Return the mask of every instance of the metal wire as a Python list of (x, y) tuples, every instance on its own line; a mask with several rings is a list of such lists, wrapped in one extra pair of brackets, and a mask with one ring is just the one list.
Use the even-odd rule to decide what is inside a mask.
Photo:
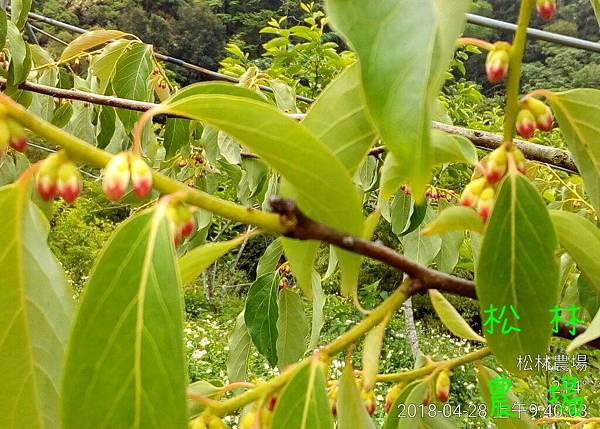
[(29, 25), (34, 31), (39, 33), (61, 44), (65, 46), (67, 46), (69, 43), (45, 31), (33, 25)]
[[(57, 151), (58, 150), (53, 149), (43, 146), (38, 145), (32, 142), (28, 142), (28, 146), (50, 153), (56, 153)], [(101, 177), (96, 176), (80, 168), (79, 167), (80, 172), (87, 176), (92, 178), (96, 180), (101, 180)]]

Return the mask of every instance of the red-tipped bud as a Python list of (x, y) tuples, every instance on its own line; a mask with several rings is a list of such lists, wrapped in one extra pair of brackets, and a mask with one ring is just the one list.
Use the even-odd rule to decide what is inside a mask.
[(109, 199), (113, 201), (116, 201), (122, 198), (126, 191), (130, 180), (130, 167), (128, 155), (125, 151), (114, 156), (105, 167), (104, 176), (102, 187), (104, 192)]
[(362, 390), (361, 393), (361, 397), (367, 411), (371, 416), (375, 413), (376, 409), (376, 401), (375, 394), (373, 390), (368, 391)]
[(473, 208), (476, 208), (480, 196), (487, 183), (486, 178), (480, 178), (473, 181), (467, 185), (461, 196), (460, 203), (461, 205)]
[(532, 138), (534, 134), (537, 127), (535, 118), (531, 111), (527, 109), (523, 109), (519, 111), (517, 118), (516, 125), (517, 131), (521, 137), (527, 139)]
[(546, 21), (550, 20), (556, 15), (557, 9), (556, 0), (537, 0), (536, 7), (538, 13), (540, 17)]
[(35, 182), (36, 190), (44, 201), (49, 201), (55, 198), (58, 193), (57, 185), (58, 175), (58, 170), (64, 159), (58, 154), (52, 154), (45, 159), (41, 164), (37, 174)]
[(486, 71), (488, 79), (490, 83), (497, 83), (503, 80), (507, 74), (509, 66), (510, 60), (509, 55), (507, 50), (503, 49), (492, 49), (488, 54), (486, 61)]
[(445, 402), (448, 400), (450, 388), (450, 370), (443, 370), (438, 376), (436, 383), (436, 396), (441, 402)]
[(495, 193), (494, 189), (490, 187), (485, 189), (482, 193), (479, 201), (477, 205), (477, 212), (484, 222), (488, 220), (494, 205), (495, 199)]
[(525, 174), (526, 169), (526, 165), (525, 163), (526, 159), (524, 155), (519, 149), (515, 147), (510, 152), (514, 159), (517, 168), (521, 173)]
[(82, 180), (80, 172), (72, 162), (68, 161), (62, 164), (58, 172), (57, 189), (57, 193), (69, 204), (73, 203), (80, 194), (82, 189)]
[(131, 162), (131, 179), (132, 185), (135, 195), (139, 198), (144, 198), (149, 194), (152, 188), (152, 172), (150, 168), (141, 158), (134, 156)]
[(277, 395), (273, 395), (268, 399), (267, 404), (267, 408), (269, 411), (273, 411), (277, 402)]
[(542, 131), (550, 131), (553, 129), (554, 121), (554, 117), (551, 108), (546, 105), (546, 109), (543, 115), (536, 116), (536, 123), (538, 128)]
[(400, 383), (393, 386), (388, 392), (385, 399), (385, 403), (384, 408), (386, 413), (390, 412), (394, 404), (400, 395), (405, 386), (405, 383)]
[(8, 118), (7, 123), (10, 134), (10, 140), (9, 145), (15, 150), (19, 152), (24, 152), (27, 146), (28, 141), (26, 135), (25, 131), (21, 125), (17, 122)]
[(487, 181), (491, 186), (499, 182), (506, 172), (508, 164), (508, 153), (503, 145), (497, 149), (492, 152), (488, 157), (485, 167), (485, 177)]
[(6, 120), (0, 120), (0, 150), (6, 150), (9, 145), (11, 137), (10, 128), (9, 130), (8, 124)]
[(538, 128), (542, 131), (548, 131), (552, 130), (554, 122), (554, 117), (552, 111), (549, 106), (545, 103), (533, 97), (527, 97), (522, 104), (522, 105), (531, 111), (535, 119), (537, 128)]

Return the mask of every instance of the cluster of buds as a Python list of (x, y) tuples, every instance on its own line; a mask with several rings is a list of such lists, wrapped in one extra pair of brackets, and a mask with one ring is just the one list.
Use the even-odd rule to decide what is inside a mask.
[(437, 378), (436, 382), (436, 386), (435, 390), (437, 399), (442, 402), (446, 402), (448, 400), (450, 389), (450, 379), (451, 373), (449, 369), (445, 369), (440, 372)]
[(533, 137), (535, 130), (538, 129), (542, 131), (551, 131), (554, 123), (554, 117), (551, 108), (543, 102), (533, 97), (527, 97), (520, 102), (520, 109), (516, 121), (516, 129), (520, 136), (526, 139)]
[[(456, 195), (453, 191), (441, 188), (437, 188), (431, 185), (429, 185), (426, 190), (426, 199), (433, 201), (438, 201), (442, 199), (446, 200), (449, 202), (453, 200)], [(409, 185), (402, 185), (399, 190), (406, 195), (412, 195)]]
[(288, 262), (285, 262), (278, 267), (277, 272), (281, 277), (281, 279), (278, 286), (280, 290), (288, 286), (291, 276), (291, 269)]
[(130, 181), (135, 195), (139, 198), (144, 198), (149, 194), (152, 188), (152, 172), (149, 166), (138, 156), (128, 152), (121, 152), (113, 157), (105, 167), (103, 183), (103, 190), (109, 199), (113, 201), (117, 201), (123, 197), (128, 188)]
[(496, 42), (493, 47), (489, 52), (486, 59), (486, 72), (489, 82), (495, 84), (501, 82), (506, 76), (508, 72), (510, 61), (510, 55), (511, 45), (506, 42)]
[(499, 183), (508, 171), (509, 157), (512, 157), (515, 166), (521, 173), (525, 173), (525, 158), (522, 152), (516, 146), (507, 151), (505, 144), (491, 153), (482, 161), (478, 167), (478, 172), (481, 173), (481, 177), (474, 177), (472, 181), (467, 185), (462, 194), (460, 200), (461, 205), (475, 209), (485, 223), (488, 219), (494, 206), (496, 195), (496, 189)]
[(227, 425), (223, 421), (222, 419), (215, 415), (207, 411), (205, 411), (199, 416), (190, 422), (189, 429), (227, 429)]
[(82, 189), (82, 180), (81, 175), (77, 167), (69, 160), (64, 152), (59, 152), (49, 156), (41, 163), (36, 176), (35, 182), (36, 190), (43, 200), (48, 201), (60, 196), (69, 204), (73, 203), (80, 194)]
[(0, 160), (2, 159), (9, 147), (19, 152), (24, 152), (27, 146), (27, 137), (25, 131), (21, 125), (7, 115), (6, 109), (4, 106), (0, 106)]
[(194, 233), (195, 225), (193, 215), (189, 207), (186, 205), (178, 201), (170, 201), (167, 211), (168, 217), (170, 221), (174, 244), (178, 247), (183, 241), (183, 240), (189, 237)]
[[(375, 413), (377, 405), (376, 400), (375, 394), (373, 390), (368, 391), (362, 388), (362, 382), (356, 379), (357, 386), (360, 391), (360, 395), (363, 402), (366, 410), (371, 416)], [(330, 380), (327, 385), (327, 391), (331, 409), (332, 414), (334, 417), (337, 416), (337, 409), (338, 381)]]
[(556, 0), (537, 0), (536, 4), (536, 8), (538, 13), (540, 17), (546, 21), (550, 20), (555, 16), (557, 11), (557, 7)]

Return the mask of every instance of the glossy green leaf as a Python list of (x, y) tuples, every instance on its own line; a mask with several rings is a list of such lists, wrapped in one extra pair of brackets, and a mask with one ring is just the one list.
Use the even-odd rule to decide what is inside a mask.
[(133, 41), (126, 39), (121, 39), (108, 44), (102, 51), (102, 53), (94, 57), (94, 59), (90, 66), (91, 71), (98, 79), (98, 92), (105, 95), (115, 74), (117, 64), (121, 58), (127, 51), (127, 50)]
[(429, 210), (429, 207), (427, 202), (421, 205), (414, 205), (414, 199), (410, 198), (413, 202), (414, 208), (409, 220), (409, 223), (406, 229), (402, 232), (402, 236), (406, 235), (414, 231), (421, 226), (424, 222), (426, 217)]
[(360, 68), (358, 63), (350, 66), (345, 70), (328, 86), (311, 107), (302, 123), (307, 128), (321, 141), (329, 147), (340, 161), (344, 164), (351, 174), (355, 172), (376, 139), (376, 133), (370, 121), (362, 92), (360, 77)]
[(334, 246), (329, 246), (329, 252), (328, 263), (326, 271), (322, 279), (323, 281), (329, 278), (333, 275), (336, 270), (338, 263), (338, 261), (336, 251)]
[(328, 397), (326, 391), (324, 374), (317, 361), (313, 361), (311, 365), (305, 365), (297, 372), (283, 390), (277, 402), (274, 412), (271, 429), (333, 429), (333, 421), (331, 415)]
[(319, 344), (321, 330), (324, 324), (324, 308), (326, 296), (322, 288), (321, 279), (317, 271), (313, 269), (312, 276), (312, 315), (310, 339), (307, 350), (312, 350)]
[(600, 24), (600, 0), (590, 0), (597, 20)]
[(379, 369), (380, 357), (386, 328), (389, 321), (389, 317), (384, 319), (381, 323), (368, 332), (365, 338), (363, 346), (362, 359), (363, 381), (363, 388), (367, 391), (374, 389)]
[(117, 119), (116, 112), (114, 108), (109, 106), (102, 106), (99, 117), (99, 123), (97, 127), (99, 130), (99, 132), (96, 139), (97, 145), (100, 149), (106, 148), (109, 144), (115, 133), (116, 127), (116, 123)]
[(32, 66), (31, 55), (29, 45), (24, 41), (20, 32), (13, 22), (9, 21), (7, 24), (7, 45), (10, 55), (10, 62), (8, 76), (8, 85), (12, 86), (16, 86), (24, 82), (27, 78)]
[(381, 170), (379, 199), (382, 201), (387, 201), (397, 192), (401, 185), (408, 181), (407, 175), (400, 164), (392, 153), (388, 153), (386, 157)]
[(71, 102), (67, 101), (59, 105), (54, 111), (53, 117), (51, 121), (52, 124), (60, 128), (65, 127), (69, 122), (72, 116), (73, 112), (73, 107)]
[[(479, 390), (482, 398), (487, 407), (488, 413), (491, 413), (492, 407), (490, 384), (490, 380), (492, 380), (500, 377), (500, 375), (494, 371), (478, 363), (477, 368), (477, 374)], [(526, 414), (528, 413), (519, 413), (514, 417), (494, 418), (493, 422), (498, 429), (518, 429), (533, 428), (537, 427)], [(524, 403), (517, 398), (513, 392), (509, 391), (507, 395), (509, 405), (512, 409), (513, 404)]]
[(229, 348), (229, 354), (227, 362), (227, 372), (228, 378), (231, 383), (247, 380), (248, 359), (250, 354), (251, 338), (245, 323), (245, 316), (243, 310), (238, 316), (233, 330), (229, 338), (228, 346)]
[(64, 348), (69, 334), (73, 310), (71, 292), (63, 270), (48, 248), (46, 241), (49, 227), (45, 216), (30, 199), (31, 188), (27, 180), (22, 179), (14, 184), (0, 188), (0, 209), (4, 216), (0, 226), (0, 271), (2, 275), (0, 287), (0, 371), (3, 375), (0, 397), (0, 427), (8, 429), (54, 429), (59, 427), (59, 391), (63, 369)]
[(442, 131), (433, 129), (432, 134), (432, 143), (433, 163), (434, 165), (458, 162), (463, 162), (473, 165), (478, 162), (477, 150), (471, 141), (465, 137), (446, 133)]
[(258, 350), (267, 360), (273, 368), (277, 363), (277, 353), (276, 346), (278, 334), (277, 327), (277, 322), (279, 314), (278, 305), (278, 296), (280, 276), (275, 272), (265, 274), (260, 277), (253, 283), (248, 292), (244, 314), (245, 323), (254, 344)]
[(476, 211), (471, 208), (463, 206), (452, 206), (441, 211), (435, 219), (430, 223), (426, 227), (423, 231), (423, 235), (435, 235), (458, 231), (464, 231), (468, 230), (480, 233), (482, 233), (484, 228), (484, 224), (481, 218)]
[(552, 210), (550, 214), (555, 227), (560, 245), (566, 250), (589, 280), (590, 285), (594, 287), (596, 295), (600, 296), (600, 261), (597, 255), (600, 248), (600, 229), (590, 221), (574, 213), (564, 211)]
[[(469, 1), (425, 0), (419, 2), (387, 0), (366, 3), (353, 0), (328, 0), (325, 5), (336, 29), (343, 33), (357, 51), (360, 60), (362, 81), (368, 107), (372, 118), (384, 142), (399, 163), (402, 170), (406, 174), (417, 201), (422, 202), (424, 191), (429, 180), (432, 156), (430, 139), (431, 111), (453, 52), (455, 40), (462, 31)], [(398, 40), (404, 41), (401, 47), (393, 50), (388, 47), (397, 45)]]
[(458, 337), (480, 342), (485, 342), (485, 339), (476, 333), (461, 316), (451, 303), (447, 301), (445, 297), (441, 293), (436, 290), (429, 290), (429, 295), (433, 306), (438, 316), (442, 322), (454, 335)]
[(308, 299), (312, 296), (312, 275), (313, 265), (320, 243), (316, 241), (305, 241), (297, 240), (281, 237), (280, 240), (285, 253), (286, 258), (295, 277), (298, 285)]
[[(521, 331), (502, 334), (503, 322), (495, 325), (493, 335), (487, 332), (490, 326), (484, 327), (487, 341), (500, 363), (510, 370), (518, 372), (517, 359), (519, 355), (542, 355), (546, 353), (552, 333), (550, 310), (557, 305), (559, 290), (559, 271), (555, 253), (557, 246), (556, 234), (547, 209), (541, 197), (533, 185), (524, 176), (514, 173), (508, 175), (501, 185), (495, 206), (488, 224), (477, 263), (475, 277), (478, 298), (480, 302), (483, 324), (488, 320), (484, 312), (492, 306), (498, 309), (494, 315), (498, 319), (503, 308), (507, 327), (514, 326)], [(514, 309), (521, 320), (516, 321), (510, 306)]]
[(284, 82), (280, 80), (275, 79), (270, 81), (270, 85), (273, 90), (273, 94), (275, 99), (276, 104), (279, 108), (281, 110), (287, 113), (298, 113), (298, 110), (296, 106), (296, 99), (295, 92), (289, 85)]
[(216, 94), (233, 96), (247, 98), (264, 103), (266, 100), (263, 96), (255, 91), (248, 88), (230, 83), (220, 82), (200, 82), (185, 87), (170, 97), (165, 103), (169, 104), (189, 98), (198, 95), (216, 95)]
[(375, 425), (372, 419), (367, 412), (356, 383), (352, 367), (347, 363), (342, 373), (339, 383), (337, 398), (337, 419), (338, 423), (337, 427), (340, 429), (375, 429)]
[[(464, 231), (450, 231), (440, 234), (440, 238), (442, 239), (441, 247), (439, 252), (435, 259), (436, 266), (439, 271), (451, 274), (458, 262), (460, 257), (460, 249), (465, 238), (465, 234)], [(444, 210), (450, 207), (450, 203), (443, 199), (438, 200), (438, 210)]]
[[(423, 225), (421, 225), (411, 232), (401, 237), (401, 241), (404, 251), (404, 255), (413, 261), (426, 266), (432, 263), (434, 259), (440, 250), (442, 241), (440, 237), (436, 236), (423, 236), (422, 231)], [(428, 207), (423, 224), (427, 224), (431, 220), (433, 219), (434, 214), (433, 209), (429, 208)]]
[(166, 158), (169, 159), (176, 155), (180, 149), (190, 144), (190, 121), (184, 119), (168, 118), (166, 122), (164, 134), (164, 143), (163, 143), (166, 153)]
[(219, 131), (217, 139), (217, 144), (221, 155), (228, 163), (233, 165), (237, 165), (241, 163), (241, 148), (239, 144), (233, 139), (221, 131)]
[(31, 9), (32, 4), (32, 0), (11, 0), (11, 19), (14, 23), (18, 29), (22, 29), (27, 21), (28, 15)]
[(547, 96), (569, 149), (583, 178), (585, 189), (597, 211), (600, 211), (600, 145), (596, 143), (600, 140), (600, 127), (597, 123), (600, 119), (600, 90), (588, 89), (577, 89), (560, 93), (552, 93)]
[[(153, 69), (152, 54), (152, 46), (141, 43), (134, 43), (120, 58), (117, 63), (112, 84), (115, 93), (118, 97), (141, 101), (151, 101), (153, 93), (150, 86), (150, 77)], [(126, 130), (132, 130), (141, 113), (129, 110), (118, 109), (117, 112)]]
[(96, 140), (96, 130), (92, 122), (92, 118), (94, 113), (94, 109), (93, 105), (79, 101), (75, 101), (72, 103), (73, 109), (73, 113), (68, 124), (65, 128), (65, 131), (89, 143), (94, 143)]
[(256, 276), (257, 278), (266, 273), (275, 271), (277, 269), (280, 260), (283, 253), (283, 248), (280, 240), (277, 238), (271, 242), (267, 248), (264, 253), (260, 258), (257, 265), (256, 272)]
[(415, 209), (413, 198), (401, 191), (398, 191), (395, 195), (390, 207), (390, 216), (392, 231), (398, 236), (402, 236), (409, 227), (410, 225), (410, 221)]
[(62, 414), (64, 429), (109, 428), (187, 428), (186, 369), (183, 346), (183, 314), (180, 282), (165, 204), (159, 204), (155, 209), (143, 212), (120, 225), (114, 233), (99, 257), (83, 295), (68, 348), (63, 390)]
[(183, 286), (193, 282), (205, 270), (218, 259), (234, 248), (240, 245), (252, 235), (244, 234), (236, 238), (228, 241), (208, 243), (197, 247), (181, 257), (179, 261), (179, 268)]
[(117, 30), (110, 30), (100, 29), (87, 32), (79, 36), (70, 43), (63, 51), (60, 58), (60, 62), (67, 62), (81, 54), (98, 48), (109, 42), (125, 38), (132, 37), (131, 35)]
[(278, 331), (276, 346), (278, 360), (277, 364), (280, 370), (298, 361), (303, 356), (306, 349), (306, 339), (308, 332), (308, 324), (302, 299), (298, 294), (288, 288), (285, 288), (279, 292), (278, 303), (278, 308), (279, 314), (277, 322), (277, 333)]

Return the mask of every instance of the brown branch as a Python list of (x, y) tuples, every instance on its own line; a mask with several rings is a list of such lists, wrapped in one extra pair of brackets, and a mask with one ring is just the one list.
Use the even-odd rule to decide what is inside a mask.
[[(301, 212), (293, 200), (286, 199), (276, 196), (272, 196), (269, 201), (273, 211), (281, 216), (282, 223), (287, 227), (285, 236), (301, 240), (314, 240), (321, 241), (384, 263), (397, 269), (416, 281), (410, 282), (406, 288), (407, 294), (410, 296), (427, 292), (430, 288), (456, 295), (473, 299), (477, 299), (476, 291), (474, 282), (434, 270), (418, 264), (379, 242), (373, 242), (347, 234), (311, 219)], [(587, 327), (583, 325), (577, 325), (577, 335), (571, 335), (570, 329), (562, 322), (556, 336), (567, 339), (572, 339), (585, 331)], [(587, 346), (600, 349), (600, 339), (587, 343)]]
[[(144, 102), (110, 96), (100, 95), (83, 91), (57, 88), (29, 82), (19, 84), (19, 89), (63, 99), (68, 99), (136, 111), (144, 112), (158, 106), (154, 103)], [(515, 140), (516, 144), (528, 159), (548, 164), (568, 172), (578, 174), (576, 165), (569, 153), (563, 150), (523, 141)], [(477, 147), (482, 149), (493, 150), (502, 145), (502, 136), (483, 131), (475, 130), (434, 122), (433, 127), (451, 134), (464, 136), (468, 139)], [(384, 146), (372, 148), (368, 155), (377, 156), (385, 152)], [(246, 158), (258, 158), (255, 154), (245, 152), (241, 155)], [(6, 80), (0, 78), (0, 87), (6, 87)], [(289, 115), (295, 119), (302, 119), (304, 115)], [(166, 114), (167, 117), (176, 117), (178, 116)]]

